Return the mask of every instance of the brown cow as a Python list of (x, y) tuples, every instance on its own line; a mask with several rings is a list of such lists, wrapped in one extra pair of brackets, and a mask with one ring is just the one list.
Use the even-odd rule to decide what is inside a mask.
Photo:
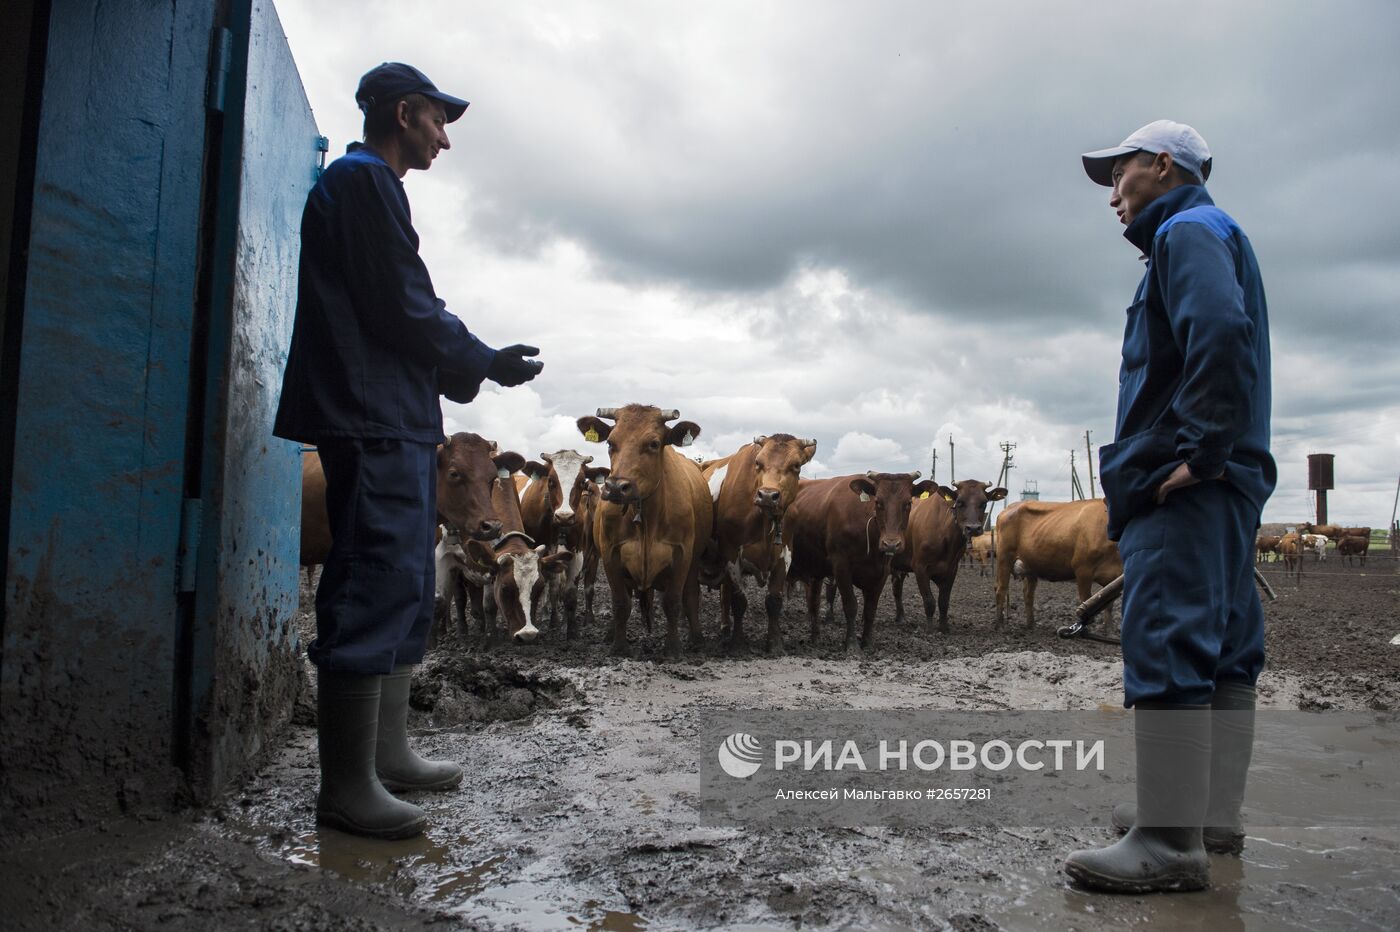
[[(499, 470), (493, 459), (497, 454), (496, 444), (470, 433), (456, 433), (437, 448), (437, 509), (440, 523), (480, 540), (491, 540), (499, 536), (501, 525), (494, 512), (491, 500), (491, 489)], [(319, 454), (312, 449), (303, 452), (302, 471), (303, 487), (300, 564), (308, 568), (324, 563), (332, 544), (326, 505), (326, 485)]]
[(969, 564), (978, 566), (980, 576), (985, 576), (988, 565), (994, 563), (995, 553), (995, 529), (993, 528), (985, 534), (975, 538), (969, 543), (967, 552)]
[(1034, 594), (1038, 580), (1076, 582), (1081, 603), (1089, 597), (1093, 582), (1103, 586), (1123, 573), (1123, 563), (1116, 544), (1107, 537), (1107, 509), (1102, 498), (1068, 502), (1023, 501), (1017, 508), (1004, 511), (997, 523), (996, 623), (1004, 624), (1011, 570), (1018, 560), (1024, 565), (1024, 596), (1027, 627), (1034, 626)]
[(1268, 554), (1278, 554), (1281, 537), (1269, 535), (1259, 535), (1256, 539), (1256, 562), (1265, 562)]
[(517, 643), (532, 643), (540, 633), (534, 623), (541, 600), (546, 597), (550, 577), (565, 573), (573, 555), (566, 549), (549, 554), (546, 545), (537, 543), (525, 532), (518, 493), (511, 473), (524, 466), (524, 458), (513, 452), (497, 456), (502, 475), (493, 483), (492, 502), (501, 522), (502, 536), (494, 545), (475, 539), (467, 541), (465, 548), (469, 570), (466, 575), (469, 589), (475, 588), (473, 602), (484, 595), (483, 634), (488, 642), (496, 636), (498, 615), (504, 615), (507, 633)]
[(863, 476), (844, 476), (819, 480), (803, 480), (784, 522), (793, 552), (788, 579), (806, 581), (812, 644), (818, 643), (818, 605), (823, 578), (832, 577), (841, 594), (846, 623), (844, 646), (848, 652), (855, 646), (855, 588), (860, 588), (863, 596), (863, 623), (860, 644), (867, 652), (873, 648), (873, 624), (879, 597), (889, 574), (892, 560), (904, 547), (904, 538), (914, 495), (937, 489), (930, 479), (914, 484), (920, 473), (877, 473), (872, 471)]
[[(791, 551), (782, 532), (785, 515), (797, 493), (801, 469), (816, 453), (817, 441), (780, 433), (756, 438), (729, 457), (704, 464), (702, 470), (716, 507), (713, 561), (721, 574), (721, 630), (729, 628), (731, 646), (742, 649), (748, 643), (742, 624), (747, 605), (742, 582), (744, 573), (753, 574), (767, 589), (765, 606), (768, 622), (766, 649), (771, 655), (783, 649), (781, 620)], [(727, 623), (732, 612), (732, 626)]]
[(605, 479), (594, 521), (595, 540), (613, 598), (613, 651), (622, 655), (629, 652), (626, 628), (634, 595), (660, 590), (667, 623), (665, 654), (672, 659), (680, 656), (679, 618), (683, 609), (688, 620), (692, 647), (704, 644), (700, 621), (700, 556), (711, 535), (714, 516), (713, 504), (698, 464), (679, 453), (676, 447), (689, 445), (700, 433), (699, 425), (683, 420), (668, 428), (667, 422), (679, 418), (679, 412), (632, 403), (622, 408), (598, 408), (597, 415), (578, 418), (578, 430), (591, 442), (607, 442), (612, 473)]
[(1007, 490), (979, 480), (961, 480), (954, 487), (938, 486), (934, 493), (916, 499), (913, 503), (905, 538), (906, 547), (894, 558), (892, 587), (896, 608), (896, 623), (904, 623), (902, 591), (905, 573), (913, 572), (923, 600), (927, 631), (932, 632), (934, 608), (930, 581), (938, 586), (939, 632), (948, 633), (948, 611), (951, 592), (962, 557), (970, 541), (982, 535), (988, 503), (1006, 498)]
[(1337, 553), (1342, 559), (1344, 565), (1349, 565), (1353, 559), (1359, 560), (1360, 565), (1364, 566), (1370, 545), (1370, 538), (1369, 534), (1365, 536), (1354, 535), (1344, 535), (1337, 543)]
[(576, 634), (577, 585), (581, 575), (585, 582), (585, 613), (588, 620), (593, 620), (592, 601), (597, 565), (596, 549), (592, 545), (591, 519), (599, 488), (597, 484), (610, 473), (608, 467), (589, 467), (593, 457), (582, 455), (572, 450), (562, 450), (552, 454), (541, 454), (541, 462), (526, 463), (525, 472), (529, 479), (521, 495), (521, 508), (525, 530), (534, 540), (569, 550), (574, 555), (566, 573), (552, 577), (549, 589), (549, 608), (551, 625), (555, 622), (561, 600), (566, 618), (566, 637), (571, 640)]
[(1283, 562), (1285, 575), (1301, 575), (1301, 555), (1303, 547), (1300, 534), (1296, 532), (1288, 532), (1279, 539), (1277, 551)]

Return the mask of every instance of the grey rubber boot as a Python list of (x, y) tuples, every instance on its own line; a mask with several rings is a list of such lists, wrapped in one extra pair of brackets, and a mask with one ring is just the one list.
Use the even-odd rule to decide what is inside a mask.
[[(1211, 853), (1239, 855), (1242, 851), (1245, 837), (1241, 815), (1246, 780), (1252, 753), (1256, 696), (1255, 687), (1237, 681), (1218, 682), (1212, 701), (1212, 732), (1211, 783), (1203, 837), (1204, 847)], [(1127, 832), (1136, 820), (1136, 804), (1122, 802), (1112, 812), (1112, 825), (1120, 832)]]
[(375, 754), (381, 691), (380, 676), (322, 672), (318, 676), (318, 742), (322, 781), (317, 802), (317, 823), (359, 835), (390, 839), (408, 838), (423, 833), (427, 815), (419, 808), (389, 795), (375, 774)]
[(1211, 730), (1210, 707), (1161, 703), (1138, 703), (1134, 716), (1137, 757), (1137, 811), (1140, 818), (1122, 840), (1105, 848), (1073, 852), (1066, 860), (1063, 868), (1073, 881), (1084, 888), (1108, 892), (1137, 893), (1201, 890), (1209, 885), (1209, 860), (1202, 842), (1202, 824), (1205, 816), (1211, 765)]
[(451, 761), (429, 761), (418, 756), (409, 746), (407, 736), (407, 720), (412, 666), (402, 665), (395, 668), (393, 673), (382, 677), (378, 731), (375, 755), (375, 766), (379, 780), (386, 789), (392, 791), (445, 790), (457, 786), (463, 778), (462, 768)]

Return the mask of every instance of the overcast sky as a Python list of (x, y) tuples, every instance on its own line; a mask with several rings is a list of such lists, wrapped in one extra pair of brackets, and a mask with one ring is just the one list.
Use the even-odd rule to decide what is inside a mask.
[(1334, 452), (1339, 486), (1328, 498), (1332, 521), (1385, 526), (1400, 469), (1400, 122), (1398, 118), (1400, 4), (1392, 2), (1072, 3), (671, 2), (532, 3), (277, 1), (318, 125), (337, 155), (361, 132), (353, 95), (360, 74), (383, 60), (407, 61), (471, 104), (432, 170), (405, 178), (422, 249), (440, 296), (488, 344), (537, 343), (547, 368), (530, 387), (486, 390), (468, 407), (444, 402), (449, 430), (474, 430), (528, 456), (569, 447), (607, 459), (573, 427), (576, 416), (634, 401), (676, 408), (704, 429), (693, 453), (726, 455), (756, 434), (785, 431), (819, 440), (807, 475), (920, 468), (948, 482), (951, 434), (958, 478), (996, 478), (1003, 440), (1016, 443), (1011, 498), (1033, 481), (1045, 500), (1068, 499), (1072, 449), (1085, 486), (1085, 429), (1096, 447), (1112, 439), (1123, 314), (1143, 269), (1108, 205), (1109, 191), (1087, 181), (1078, 153), (1115, 144), (1140, 125), (1162, 117), (1194, 124), (1216, 156), (1208, 191), (1251, 237), (1265, 278), (1274, 344), (1274, 450), (1281, 476), (1265, 520), (1307, 519), (1306, 454)]

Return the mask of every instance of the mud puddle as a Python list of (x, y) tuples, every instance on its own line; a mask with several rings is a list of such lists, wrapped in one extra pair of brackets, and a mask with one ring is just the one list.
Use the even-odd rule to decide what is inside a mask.
[[(413, 690), (417, 745), (423, 753), (463, 761), (468, 777), (458, 792), (413, 798), (430, 811), (431, 828), (423, 839), (392, 843), (372, 842), (314, 827), (315, 733), (303, 728), (278, 759), (226, 806), (216, 830), (293, 865), (324, 869), (457, 925), (495, 929), (894, 928), (1008, 929), (1107, 929), (1128, 923), (1175, 929), (1396, 928), (1400, 919), (1400, 830), (1252, 828), (1243, 859), (1212, 856), (1215, 886), (1205, 893), (1167, 897), (1103, 897), (1076, 892), (1058, 871), (1064, 853), (1110, 840), (1107, 830), (1026, 828), (785, 830), (703, 827), (697, 807), (698, 769), (694, 740), (708, 714), (725, 709), (1089, 709), (1121, 705), (1121, 677), (1118, 663), (1034, 650), (935, 661), (853, 660), (808, 657), (677, 664), (624, 661), (580, 668), (509, 653), (445, 658), (425, 667)], [(1279, 673), (1260, 680), (1261, 707), (1298, 709), (1314, 687), (1296, 675)]]

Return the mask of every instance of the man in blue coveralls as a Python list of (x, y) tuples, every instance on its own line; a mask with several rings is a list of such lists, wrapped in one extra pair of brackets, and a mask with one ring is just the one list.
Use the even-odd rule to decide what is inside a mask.
[(1114, 148), (1084, 154), (1082, 163), (1093, 182), (1113, 188), (1110, 203), (1147, 266), (1125, 323), (1115, 441), (1100, 450), (1102, 483), (1109, 512), (1108, 531), (1124, 559), (1122, 627), (1125, 705), (1134, 708), (1138, 803), (1116, 808), (1113, 823), (1128, 834), (1109, 848), (1071, 853), (1064, 866), (1073, 881), (1091, 889), (1124, 892), (1201, 889), (1209, 884), (1207, 850), (1238, 854), (1243, 844), (1240, 809), (1253, 741), (1254, 687), (1264, 661), (1263, 611), (1253, 578), (1253, 546), (1263, 505), (1276, 484), (1276, 466), (1269, 451), (1271, 395), (1269, 333), (1263, 284), (1250, 242), (1235, 221), (1216, 206), (1204, 188), (1213, 163), (1205, 140), (1190, 126), (1160, 119), (1141, 128)]
[(402, 63), (386, 63), (364, 74), (355, 96), (364, 116), (364, 139), (326, 169), (308, 197), (302, 218), (298, 305), (274, 434), (319, 446), (333, 543), (316, 593), (317, 635), (307, 652), (318, 668), (318, 738), (321, 765), (318, 822), (358, 834), (396, 839), (422, 833), (426, 820), (423, 810), (387, 792), (448, 789), (460, 783), (463, 771), (455, 763), (423, 760), (408, 747), (406, 728), (411, 667), (422, 660), (432, 619), (436, 509), (436, 446), (444, 439), (439, 393), (463, 404), (475, 397), (484, 378), (511, 387), (532, 379), (543, 368), (536, 348), (517, 344), (497, 351), (485, 345), (437, 298), (419, 249), (401, 179), (409, 169), (428, 170), (439, 152), (451, 147), (444, 127), (464, 114), (468, 102), (442, 92), (420, 71)]

